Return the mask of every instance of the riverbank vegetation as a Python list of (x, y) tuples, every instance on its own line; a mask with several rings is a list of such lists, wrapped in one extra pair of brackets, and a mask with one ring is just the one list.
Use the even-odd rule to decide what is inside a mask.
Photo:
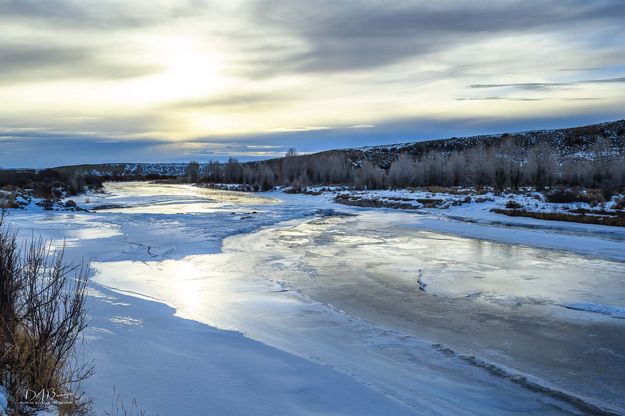
[(625, 187), (625, 155), (614, 149), (608, 140), (598, 140), (584, 157), (566, 158), (554, 147), (544, 142), (528, 147), (512, 138), (505, 138), (492, 146), (478, 145), (472, 148), (452, 151), (437, 150), (418, 155), (399, 153), (385, 166), (376, 165), (365, 157), (358, 159), (348, 153), (330, 152), (312, 155), (297, 155), (294, 151), (283, 158), (251, 163), (240, 163), (233, 157), (225, 163), (210, 162), (203, 167), (193, 163), (193, 173), (188, 175), (188, 179), (197, 178), (200, 183), (231, 183), (248, 185), (257, 190), (267, 190), (278, 185), (297, 189), (312, 185), (344, 185), (359, 189), (381, 189), (415, 187), (474, 187), (478, 189), (489, 187), (498, 192), (508, 189), (517, 190), (528, 185), (540, 191), (548, 189), (566, 189), (576, 187), (599, 189), (605, 198), (609, 198), (614, 192)]
[(93, 366), (80, 360), (77, 349), (87, 322), (85, 303), (87, 294), (87, 266), (70, 266), (63, 261), (63, 250), (55, 250), (49, 245), (40, 240), (34, 240), (20, 248), (16, 233), (4, 223), (4, 213), (0, 218), (0, 347), (0, 384), (6, 392), (9, 399), (8, 406), (10, 414), (23, 415), (34, 414), (38, 411), (56, 409), (60, 415), (84, 414), (89, 408), (89, 400), (80, 390), (80, 383), (93, 373)]
[(54, 169), (35, 170), (31, 169), (0, 170), (0, 208), (18, 208), (34, 202), (46, 209), (52, 209), (56, 206), (69, 209), (75, 209), (75, 203), (67, 205), (58, 203), (62, 198), (79, 194), (88, 189), (97, 190), (101, 188), (105, 178), (97, 175), (89, 175), (82, 172), (66, 172)]
[(185, 176), (188, 180), (195, 179), (203, 183), (232, 183), (250, 186), (257, 190), (266, 190), (279, 186), (297, 189), (312, 185), (334, 186), (339, 185), (350, 186), (356, 189), (382, 189), (416, 187), (473, 187), (477, 189), (492, 188), (497, 192), (530, 186), (539, 191), (577, 187), (600, 189), (606, 199), (616, 191), (625, 187), (625, 120), (568, 129), (446, 139), (352, 149), (334, 150), (311, 154), (300, 155), (293, 149), (289, 149), (283, 158), (243, 163), (232, 157), (226, 163), (210, 162), (204, 165), (192, 164)]

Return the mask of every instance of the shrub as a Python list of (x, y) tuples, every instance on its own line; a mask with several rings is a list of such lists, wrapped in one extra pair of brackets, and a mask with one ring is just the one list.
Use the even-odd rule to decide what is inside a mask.
[(576, 191), (559, 189), (551, 192), (546, 195), (546, 201), (552, 203), (568, 203), (581, 202), (586, 203), (590, 202), (587, 196)]
[(587, 194), (587, 200), (591, 207), (595, 207), (599, 205), (604, 205), (606, 201), (604, 194), (602, 191), (589, 190), (586, 194)]
[(17, 202), (14, 194), (0, 194), (0, 209), (11, 208), (19, 208), (19, 203)]
[(621, 196), (620, 198), (616, 199), (614, 204), (612, 207), (612, 209), (617, 210), (624, 210), (625, 208), (625, 196)]
[(522, 207), (522, 205), (516, 201), (511, 199), (507, 201), (506, 206), (507, 209), (521, 209)]
[(83, 192), (86, 186), (90, 189), (100, 189), (105, 178), (99, 176), (89, 175), (78, 172), (63, 172), (55, 169), (35, 170), (4, 170), (0, 169), (0, 187), (7, 190), (14, 192), (20, 189), (29, 189), (33, 195), (39, 198), (50, 199), (57, 199), (62, 197), (64, 192), (73, 195)]
[[(16, 233), (6, 226), (3, 213), (0, 217), (0, 325), (0, 345), (4, 346), (0, 359), (0, 382), (7, 390), (11, 398), (10, 409), (17, 414), (29, 414), (56, 406), (60, 414), (81, 414), (89, 408), (89, 401), (79, 390), (79, 383), (94, 373), (92, 364), (78, 361), (75, 349), (80, 336), (87, 325), (85, 304), (87, 283), (87, 268), (83, 266), (68, 266), (63, 261), (63, 250), (55, 251), (41, 240), (36, 240), (25, 246), (24, 253), (18, 247)], [(49, 392), (54, 392), (57, 398), (50, 397)]]

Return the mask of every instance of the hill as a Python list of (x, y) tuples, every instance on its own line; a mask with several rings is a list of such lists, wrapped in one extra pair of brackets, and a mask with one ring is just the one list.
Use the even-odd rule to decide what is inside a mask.
[[(325, 158), (329, 156), (342, 156), (348, 165), (359, 166), (366, 160), (383, 169), (388, 169), (395, 160), (402, 154), (418, 159), (430, 153), (438, 152), (448, 155), (480, 146), (490, 148), (508, 140), (517, 146), (527, 150), (540, 143), (546, 143), (555, 150), (559, 161), (574, 159), (592, 159), (595, 152), (594, 148), (597, 143), (603, 141), (608, 144), (608, 151), (618, 154), (625, 153), (625, 119), (580, 127), (549, 130), (539, 130), (491, 135), (480, 135), (465, 137), (456, 137), (368, 147), (329, 150), (316, 153), (297, 156), (303, 159)], [(156, 176), (163, 177), (184, 176), (187, 163), (109, 163), (58, 167), (54, 170), (80, 172), (85, 174), (123, 178)], [(280, 164), (283, 158), (243, 163), (242, 165), (273, 165)]]
[(400, 154), (406, 154), (418, 159), (431, 152), (440, 152), (447, 155), (480, 146), (489, 147), (495, 146), (504, 141), (510, 141), (519, 147), (527, 150), (540, 143), (546, 143), (556, 150), (560, 161), (567, 159), (592, 159), (594, 154), (594, 148), (598, 141), (607, 141), (610, 151), (617, 153), (625, 153), (625, 119), (580, 127), (549, 130), (537, 130), (513, 133), (505, 133), (493, 135), (481, 135), (430, 140), (378, 146), (372, 146), (350, 149), (329, 150), (318, 154), (330, 154), (335, 153), (343, 155), (355, 163), (364, 160), (368, 160), (383, 169), (390, 168), (391, 164)]

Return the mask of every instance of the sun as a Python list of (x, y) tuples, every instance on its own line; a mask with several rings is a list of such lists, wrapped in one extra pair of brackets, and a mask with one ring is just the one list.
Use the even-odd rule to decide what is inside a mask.
[(143, 62), (162, 69), (156, 73), (135, 81), (129, 86), (130, 95), (129, 99), (146, 104), (159, 104), (203, 97), (210, 97), (232, 86), (233, 80), (226, 75), (225, 60), (224, 55), (201, 44), (195, 39), (188, 37), (168, 37), (151, 39), (142, 58)]
[(227, 86), (229, 80), (224, 74), (224, 66), (223, 57), (217, 53), (200, 47), (191, 41), (175, 41), (163, 50), (162, 60), (166, 65), (167, 69), (161, 76), (163, 90), (175, 97), (183, 97), (209, 94), (217, 92)]

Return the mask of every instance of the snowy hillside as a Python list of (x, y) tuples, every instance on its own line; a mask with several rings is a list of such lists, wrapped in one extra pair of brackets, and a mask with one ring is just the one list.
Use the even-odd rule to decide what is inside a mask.
[(87, 175), (104, 176), (129, 177), (166, 176), (180, 176), (184, 175), (184, 170), (188, 163), (111, 163), (107, 164), (81, 165), (58, 167), (57, 170), (68, 170), (80, 172)]
[(491, 135), (484, 135), (413, 142), (379, 146), (372, 146), (334, 151), (345, 154), (353, 160), (368, 160), (381, 167), (389, 167), (394, 160), (401, 154), (407, 154), (413, 156), (421, 156), (432, 151), (450, 153), (482, 145), (489, 147), (498, 143), (503, 139), (509, 139), (513, 140), (522, 147), (527, 148), (543, 142), (547, 143), (557, 150), (560, 156), (565, 159), (592, 159), (594, 153), (593, 148), (599, 139), (604, 139), (608, 141), (613, 153), (625, 153), (625, 120), (620, 120), (592, 125), (572, 128), (549, 130), (539, 130)]

